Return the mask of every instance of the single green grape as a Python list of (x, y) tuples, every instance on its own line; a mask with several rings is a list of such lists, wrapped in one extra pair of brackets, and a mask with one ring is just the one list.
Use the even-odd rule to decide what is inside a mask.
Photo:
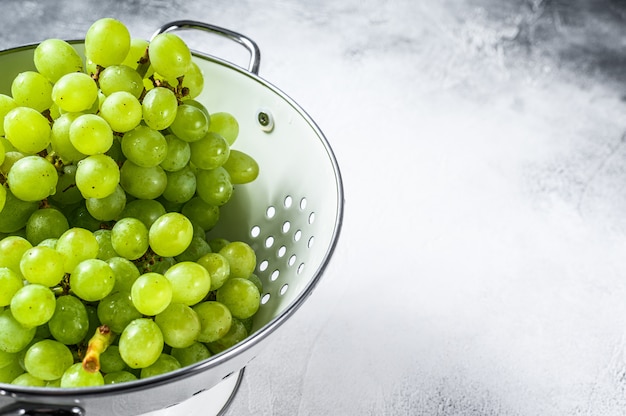
[(11, 87), (11, 94), (13, 98), (18, 105), (32, 108), (39, 112), (49, 109), (53, 102), (51, 97), (52, 91), (52, 83), (44, 76), (38, 72), (34, 71), (26, 71), (18, 74), (13, 80)]
[(141, 167), (129, 160), (126, 160), (120, 170), (120, 183), (126, 192), (136, 198), (143, 199), (156, 199), (162, 194), (167, 185), (167, 176), (164, 171), (160, 166), (146, 167)]
[(183, 104), (178, 107), (174, 121), (171, 123), (170, 128), (171, 132), (179, 138), (187, 142), (192, 142), (200, 140), (207, 134), (210, 124), (210, 119), (203, 111), (196, 107), (188, 104)]
[(158, 326), (152, 319), (146, 318), (139, 318), (128, 324), (120, 336), (118, 345), (120, 354), (122, 358), (130, 368), (136, 369), (148, 367), (156, 361), (163, 351), (164, 343), (163, 336)]
[(34, 338), (36, 331), (36, 327), (26, 327), (24, 326), (14, 318), (9, 307), (0, 313), (0, 351), (8, 353), (16, 353), (22, 351)]
[(113, 131), (110, 125), (102, 116), (93, 114), (82, 114), (75, 119), (70, 126), (69, 133), (69, 139), (73, 146), (80, 152), (86, 155), (91, 155), (102, 154), (108, 151), (112, 145), (113, 141)]
[(93, 232), (93, 234), (96, 239), (98, 243), (99, 249), (98, 254), (96, 258), (103, 260), (107, 260), (113, 257), (117, 257), (119, 255), (115, 251), (112, 245), (111, 240), (111, 229), (99, 229)]
[(64, 388), (93, 387), (104, 385), (104, 378), (100, 371), (93, 372), (89, 372), (84, 369), (81, 362), (72, 365), (64, 372), (61, 378), (60, 387)]
[(133, 284), (131, 288), (131, 295), (132, 303), (139, 312), (144, 315), (151, 316), (157, 315), (167, 308), (171, 302), (173, 294), (173, 290), (171, 282), (166, 277), (159, 273), (149, 272), (141, 275)]
[(189, 143), (182, 140), (171, 134), (167, 134), (165, 137), (167, 144), (167, 155), (161, 163), (160, 165), (165, 171), (172, 172), (178, 171), (186, 167), (190, 160), (191, 152)]
[(186, 218), (183, 214), (175, 212), (171, 212), (163, 215), (156, 220), (149, 229), (149, 245), (156, 254), (166, 257), (173, 257), (178, 255), (185, 251), (191, 242), (193, 235), (193, 226), (190, 220)]
[(10, 303), (10, 309), (14, 318), (23, 326), (29, 328), (34, 328), (48, 322), (54, 313), (56, 304), (56, 299), (54, 293), (48, 287), (38, 284), (28, 284), (19, 289), (14, 295)]
[(197, 313), (201, 323), (201, 330), (197, 340), (204, 343), (214, 342), (223, 336), (229, 331), (232, 324), (232, 315), (230, 311), (223, 303), (216, 301), (204, 301), (193, 306), (192, 309)]
[(68, 213), (67, 217), (71, 227), (78, 228), (82, 228), (88, 230), (92, 232), (96, 231), (101, 228), (102, 222), (93, 218), (87, 209), (85, 201), (83, 201), (69, 208), (70, 212)]
[(233, 192), (233, 184), (227, 171), (223, 167), (219, 167), (211, 170), (199, 170), (196, 174), (196, 186), (198, 196), (207, 203), (218, 207), (226, 204), (232, 196)]
[[(149, 45), (149, 41), (142, 38), (135, 38), (131, 37), (130, 48), (129, 52), (122, 64), (134, 69), (136, 69), (139, 64), (139, 62), (145, 55)], [(149, 69), (145, 76), (149, 76), (154, 72)]]
[(230, 263), (222, 254), (210, 252), (204, 255), (197, 260), (197, 263), (206, 269), (209, 273), (211, 277), (211, 285), (210, 290), (213, 291), (219, 289), (230, 276)]
[[(5, 136), (4, 123), (4, 119), (7, 113), (14, 108), (19, 107), (15, 100), (11, 97), (5, 94), (0, 94), (0, 136)], [(5, 151), (9, 151), (9, 149), (5, 148)]]
[(85, 229), (76, 227), (72, 227), (58, 238), (55, 249), (64, 256), (64, 269), (66, 273), (71, 273), (78, 264), (84, 260), (96, 258), (99, 250), (98, 243), (93, 233)]
[(231, 149), (229, 157), (222, 166), (228, 173), (230, 175), (231, 181), (234, 185), (250, 183), (258, 177), (259, 173), (259, 166), (256, 160), (248, 154), (236, 149)]
[(86, 198), (85, 203), (86, 207), (91, 216), (97, 220), (104, 221), (110, 221), (116, 219), (124, 210), (126, 203), (126, 194), (122, 187), (118, 184), (113, 192), (109, 195), (102, 198)]
[(130, 293), (126, 292), (116, 292), (107, 296), (98, 303), (97, 310), (99, 321), (103, 324), (108, 326), (114, 333), (121, 333), (128, 324), (134, 320), (142, 317), (142, 313), (137, 310), (131, 299)]
[(48, 322), (48, 328), (52, 337), (56, 340), (66, 345), (74, 345), (79, 343), (88, 335), (89, 327), (89, 317), (85, 306), (82, 301), (72, 295), (62, 295), (57, 298), (55, 310), (54, 314)]
[(121, 218), (130, 217), (136, 218), (143, 222), (148, 229), (159, 217), (167, 212), (162, 204), (156, 200), (150, 199), (135, 199), (126, 204), (125, 208), (120, 216)]
[(139, 99), (143, 90), (143, 81), (141, 75), (132, 67), (123, 64), (121, 65), (113, 65), (106, 68), (100, 72), (98, 79), (99, 85), (102, 92), (106, 97), (116, 92), (126, 92)]
[(51, 149), (66, 163), (74, 163), (86, 157), (86, 155), (77, 150), (75, 146), (71, 142), (69, 133), (71, 125), (82, 113), (66, 113), (61, 115), (57, 118), (52, 126), (50, 138)]
[(114, 372), (109, 372), (104, 375), (104, 384), (112, 384), (123, 383), (137, 380), (137, 376), (136, 376), (128, 371), (118, 371)]
[(27, 250), (22, 257), (20, 263), (20, 269), (23, 276), (30, 283), (39, 284), (48, 287), (53, 287), (60, 283), (65, 274), (63, 260), (63, 256), (54, 249), (48, 247), (36, 246)]
[(167, 79), (176, 79), (182, 76), (187, 72), (192, 61), (191, 53), (187, 45), (180, 37), (172, 33), (166, 32), (157, 35), (151, 41), (149, 45), (149, 54), (150, 62), (155, 71)]
[(141, 275), (136, 265), (131, 261), (125, 258), (117, 256), (119, 257), (113, 257), (108, 259), (107, 262), (113, 271), (116, 280), (114, 288), (114, 292), (121, 292), (130, 293), (133, 282)]
[(26, 154), (34, 154), (42, 151), (50, 144), (51, 128), (49, 121), (38, 111), (32, 108), (23, 106), (18, 106), (10, 110), (5, 116), (3, 124), (6, 138), (17, 150)]
[(45, 339), (37, 342), (30, 347), (27, 351), (24, 358), (24, 365), (29, 374), (43, 380), (55, 380), (62, 377), (64, 373), (74, 362), (72, 353), (66, 345), (56, 340)]
[(239, 319), (233, 318), (231, 326), (228, 332), (218, 340), (211, 342), (207, 344), (208, 349), (210, 350), (212, 354), (217, 354), (226, 350), (227, 349), (232, 347), (244, 340), (248, 336), (248, 332), (243, 323)]
[(167, 142), (165, 138), (159, 131), (147, 126), (141, 125), (125, 133), (121, 141), (122, 151), (126, 158), (138, 166), (146, 168), (158, 166), (167, 156)]
[(79, 189), (77, 188), (75, 178), (77, 167), (76, 165), (65, 165), (59, 175), (56, 192), (48, 198), (58, 205), (65, 206), (69, 206), (81, 202), (83, 199)]
[(197, 141), (190, 143), (190, 147), (191, 155), (190, 160), (197, 168), (206, 170), (215, 169), (223, 165), (228, 160), (230, 153), (230, 148), (228, 143), (224, 137), (214, 132), (209, 132), (205, 137)]
[(233, 316), (240, 319), (245, 319), (254, 315), (260, 307), (260, 293), (256, 285), (251, 281), (245, 278), (231, 277), (225, 281), (221, 287), (216, 292), (216, 300), (224, 304), (230, 311)]
[(56, 187), (58, 179), (57, 171), (50, 161), (39, 156), (27, 156), (17, 161), (10, 169), (7, 177), (7, 181), (14, 196), (26, 202), (32, 202), (41, 200), (56, 192)]
[(11, 383), (13, 385), (25, 386), (34, 387), (46, 387), (46, 382), (34, 376), (29, 373), (24, 373), (12, 380)]
[(86, 58), (103, 67), (121, 64), (129, 53), (131, 44), (131, 38), (129, 30), (121, 21), (109, 17), (99, 19), (92, 24), (88, 30), (85, 37), (85, 54)]
[(170, 372), (181, 368), (180, 362), (170, 355), (162, 353), (159, 357), (156, 362), (146, 367), (141, 369), (140, 376), (141, 379), (147, 378)]
[(123, 91), (118, 91), (112, 93), (105, 98), (100, 107), (100, 111), (99, 115), (108, 123), (113, 131), (122, 133), (130, 131), (139, 126), (142, 119), (142, 106), (138, 99), (134, 95), (129, 92)]
[(56, 82), (52, 88), (51, 96), (53, 101), (59, 108), (65, 112), (82, 112), (90, 109), (98, 99), (98, 87), (95, 81), (88, 74), (81, 72), (72, 72), (64, 75)]
[(70, 286), (74, 294), (81, 299), (88, 302), (98, 301), (106, 297), (113, 290), (115, 283), (113, 272), (108, 263), (99, 259), (94, 258), (81, 261), (73, 270), (70, 276)]
[(8, 306), (15, 293), (25, 285), (22, 278), (19, 274), (7, 267), (0, 267), (0, 288), (3, 288), (0, 292), (0, 307)]
[[(24, 201), (14, 196), (10, 189), (6, 191), (6, 200), (3, 208), (0, 212), (0, 232), (5, 233), (13, 233), (24, 228), (31, 214), (39, 208), (39, 201), (34, 201), (30, 202)], [(2, 261), (0, 257), (0, 265)]]
[(24, 374), (24, 370), (19, 361), (17, 359), (5, 367), (0, 368), (0, 383), (11, 383), (15, 379), (22, 374)]
[(84, 198), (104, 198), (114, 193), (120, 182), (121, 173), (117, 164), (110, 156), (102, 154), (95, 154), (87, 157), (78, 162), (75, 178), (76, 185)]
[(172, 302), (180, 303), (191, 306), (196, 304), (203, 300), (207, 295), (211, 287), (211, 277), (207, 269), (195, 262), (191, 261), (184, 261), (176, 264), (168, 269), (164, 276), (171, 282), (172, 292)]
[(166, 172), (167, 178), (167, 185), (163, 192), (162, 197), (171, 202), (182, 204), (192, 199), (196, 192), (196, 177), (192, 169), (188, 166), (175, 172)]
[(69, 229), (69, 224), (67, 219), (61, 211), (55, 208), (50, 207), (37, 210), (30, 216), (26, 224), (26, 234), (27, 238), (33, 245), (37, 245), (42, 241), (49, 238), (57, 238), (63, 233)]
[(148, 230), (142, 221), (131, 217), (125, 217), (116, 222), (111, 231), (111, 242), (114, 250), (121, 256), (130, 260), (137, 260), (145, 254), (149, 246), (149, 237)]
[(222, 136), (231, 147), (239, 135), (239, 125), (235, 116), (228, 112), (216, 112), (211, 114), (211, 124), (209, 128), (209, 132), (214, 132)]
[(6, 267), (10, 269), (21, 277), (20, 261), (26, 251), (34, 246), (25, 238), (20, 236), (8, 236), (0, 240), (0, 267)]
[(230, 276), (237, 278), (248, 278), (253, 273), (256, 266), (256, 254), (250, 245), (242, 241), (235, 241), (227, 244), (219, 250), (219, 253), (227, 259), (230, 265)]
[(174, 92), (168, 88), (162, 87), (155, 87), (147, 92), (144, 97), (142, 103), (142, 108), (143, 120), (147, 126), (155, 130), (163, 130), (169, 127), (175, 119), (178, 106), (178, 101)]
[(82, 59), (76, 50), (66, 41), (59, 39), (50, 38), (39, 43), (35, 49), (33, 59), (37, 71), (46, 77), (53, 83), (57, 82), (63, 75), (74, 72), (82, 72), (83, 68)]
[(124, 371), (128, 369), (128, 367), (121, 357), (119, 351), (119, 347), (116, 345), (109, 345), (105, 351), (100, 355), (100, 359), (101, 371), (106, 374), (114, 372), (119, 372)]
[(195, 343), (201, 329), (201, 325), (200, 320), (197, 314), (190, 306), (180, 303), (171, 303), (167, 308), (155, 316), (155, 321), (162, 332), (165, 344), (175, 348), (185, 348), (190, 346)]
[(211, 353), (205, 344), (199, 342), (195, 342), (188, 347), (184, 348), (172, 348), (170, 354), (180, 362), (181, 366), (185, 367), (198, 362), (202, 361), (211, 357)]
[(209, 253), (211, 253), (211, 249), (208, 243), (204, 237), (194, 235), (190, 244), (186, 250), (182, 253), (174, 258), (179, 262), (188, 261), (192, 261), (194, 262), (198, 260), (203, 256)]
[(199, 197), (195, 197), (185, 203), (180, 212), (193, 222), (196, 223), (205, 230), (209, 231), (218, 223), (220, 216), (220, 210), (218, 206), (210, 204), (204, 201)]

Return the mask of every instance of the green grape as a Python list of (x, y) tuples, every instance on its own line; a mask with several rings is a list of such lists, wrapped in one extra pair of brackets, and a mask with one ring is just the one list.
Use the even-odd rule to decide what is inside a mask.
[(84, 198), (104, 198), (114, 193), (120, 182), (120, 170), (116, 162), (110, 156), (102, 154), (98, 154), (89, 156), (78, 162), (75, 177), (76, 185)]
[(128, 368), (126, 364), (121, 357), (119, 351), (119, 347), (116, 345), (109, 345), (105, 351), (100, 355), (100, 363), (101, 367), (100, 369), (104, 374), (115, 372), (120, 372), (125, 370)]
[(57, 240), (57, 238), (49, 238), (42, 241), (37, 245), (43, 247), (48, 247), (54, 249), (55, 249)]
[[(27, 155), (23, 153), (15, 150), (13, 150), (5, 153), (5, 159), (0, 167), (0, 173), (3, 173), (6, 177), (6, 175), (15, 162), (16, 162)], [(1, 138), (1, 139), (8, 143), (7, 139)], [(12, 145), (9, 143), (10, 147)]]
[(7, 267), (0, 267), (0, 288), (3, 288), (0, 292), (0, 307), (8, 306), (11, 300), (17, 291), (22, 288), (24, 284), (22, 278), (19, 274)]
[(211, 123), (209, 128), (209, 132), (214, 132), (222, 136), (231, 147), (239, 135), (239, 125), (237, 120), (231, 113), (225, 112), (216, 112), (211, 115)]
[[(7, 113), (14, 108), (19, 107), (15, 100), (11, 97), (5, 94), (0, 94), (0, 136), (5, 136), (4, 124), (4, 120)], [(9, 151), (9, 148), (4, 150)]]
[(136, 98), (139, 99), (143, 90), (143, 81), (141, 75), (132, 67), (124, 65), (112, 65), (100, 72), (98, 79), (99, 85), (102, 92), (106, 97), (116, 92), (124, 92), (129, 93)]
[(100, 301), (97, 307), (98, 318), (101, 323), (108, 326), (114, 333), (121, 333), (128, 324), (134, 320), (142, 317), (142, 315), (135, 307), (128, 292), (116, 292), (109, 295)]
[(245, 319), (254, 315), (260, 307), (260, 294), (256, 285), (250, 280), (243, 278), (231, 277), (223, 283), (216, 293), (216, 300), (224, 304), (230, 311), (233, 316), (240, 319)]
[(72, 345), (80, 343), (88, 334), (89, 328), (89, 317), (85, 305), (76, 297), (72, 295), (62, 295), (57, 298), (55, 311), (48, 323), (48, 328), (52, 337), (56, 340), (66, 345)]
[(222, 237), (217, 237), (209, 240), (208, 241), (209, 244), (213, 252), (217, 253), (226, 246), (232, 242)]
[(96, 219), (102, 221), (110, 221), (118, 217), (124, 210), (126, 203), (126, 193), (120, 185), (117, 185), (113, 193), (102, 198), (87, 198), (85, 202), (88, 212)]
[(17, 161), (10, 169), (7, 177), (7, 181), (14, 196), (24, 201), (31, 202), (42, 200), (55, 192), (58, 179), (58, 175), (54, 166), (46, 159), (39, 156), (27, 156)]
[(157, 257), (152, 261), (147, 261), (143, 268), (144, 272), (153, 272), (163, 274), (165, 274), (169, 268), (176, 264), (176, 260), (172, 257)]
[(72, 273), (78, 264), (87, 259), (96, 259), (99, 249), (97, 240), (93, 234), (88, 230), (76, 227), (72, 227), (58, 238), (56, 246), (56, 250), (63, 255), (64, 261), (64, 269), (66, 273)]
[(18, 106), (9, 111), (5, 116), (3, 124), (6, 138), (17, 150), (26, 154), (33, 154), (43, 151), (50, 143), (51, 127), (49, 121), (38, 111), (30, 107)]
[(27, 250), (22, 257), (20, 263), (20, 269), (23, 276), (28, 282), (42, 285), (48, 287), (53, 287), (60, 283), (65, 274), (62, 255), (54, 249), (48, 247), (36, 246)]
[(71, 227), (78, 228), (82, 228), (93, 232), (101, 228), (102, 222), (93, 218), (86, 208), (84, 201), (76, 206), (74, 206), (70, 212), (67, 217)]
[(168, 269), (164, 276), (171, 282), (172, 292), (172, 302), (188, 305), (193, 305), (198, 303), (204, 299), (209, 292), (211, 285), (211, 277), (207, 269), (195, 262), (189, 261), (184, 261), (176, 264)]
[(206, 254), (211, 253), (211, 250), (209, 245), (205, 238), (194, 235), (190, 244), (184, 252), (174, 258), (179, 262), (188, 261), (196, 261)]
[(25, 327), (36, 327), (44, 324), (48, 322), (54, 313), (56, 303), (56, 299), (53, 292), (47, 287), (39, 284), (28, 284), (19, 289), (14, 295), (10, 303), (10, 308), (14, 318), (16, 320)]
[(136, 218), (143, 222), (146, 227), (148, 228), (162, 215), (167, 212), (161, 203), (152, 199), (137, 199), (128, 203), (120, 216), (121, 218), (130, 217)]
[(97, 308), (90, 304), (85, 304), (85, 308), (87, 313), (89, 323), (89, 327), (87, 333), (85, 337), (82, 341), (82, 343), (87, 344), (96, 332), (101, 325), (101, 324), (97, 315)]
[(143, 256), (148, 249), (149, 240), (147, 227), (138, 219), (130, 217), (125, 217), (116, 222), (111, 231), (111, 242), (115, 251), (122, 257), (131, 260), (136, 260)]
[(179, 138), (187, 142), (192, 142), (200, 140), (207, 134), (210, 124), (210, 118), (200, 109), (194, 106), (186, 104), (183, 104), (178, 107), (175, 118), (170, 127), (171, 132)]
[(228, 173), (223, 167), (219, 167), (212, 170), (199, 170), (196, 175), (196, 184), (198, 196), (207, 203), (216, 206), (222, 206), (230, 200), (233, 192), (233, 186)]
[[(185, 104), (193, 106), (199, 109), (204, 113), (208, 120), (212, 117), (205, 105), (198, 101), (194, 99), (188, 99), (183, 103)], [(209, 126), (209, 131), (212, 131), (211, 126)]]
[(74, 72), (82, 72), (83, 69), (82, 60), (77, 51), (67, 42), (63, 40), (50, 38), (39, 43), (35, 49), (33, 59), (37, 71), (54, 83), (58, 81), (63, 75)]
[(42, 241), (49, 238), (57, 238), (63, 233), (69, 229), (69, 224), (67, 219), (63, 213), (57, 209), (53, 208), (43, 208), (32, 213), (26, 224), (26, 229), (25, 229), (27, 238), (33, 245), (37, 245)]
[[(5, 148), (3, 142), (7, 140), (2, 140), (4, 141), (0, 141), (0, 164), (1, 166), (4, 162), (6, 154)], [(1, 211), (1, 207), (0, 209)]]
[(128, 160), (125, 161), (120, 170), (120, 183), (126, 192), (136, 198), (143, 199), (156, 199), (162, 194), (167, 184), (167, 177), (164, 171), (160, 166), (146, 167), (139, 166)]
[(10, 364), (5, 367), (0, 368), (0, 383), (9, 383), (19, 376), (25, 372), (18, 360), (15, 360)]
[(61, 378), (60, 388), (94, 387), (104, 385), (104, 379), (102, 374), (98, 371), (92, 373), (84, 370), (81, 362), (72, 365), (65, 371)]
[(196, 190), (196, 177), (191, 168), (188, 166), (175, 172), (166, 172), (167, 178), (167, 185), (163, 192), (162, 197), (171, 202), (182, 204), (194, 197)]
[(235, 241), (229, 243), (219, 250), (219, 253), (227, 259), (230, 265), (230, 276), (237, 278), (248, 278), (253, 273), (256, 266), (256, 254), (252, 248), (247, 243), (240, 241)]
[(185, 348), (191, 346), (196, 340), (200, 332), (201, 327), (200, 320), (197, 314), (191, 307), (181, 303), (172, 303), (164, 310), (155, 316), (155, 321), (162, 332), (165, 344), (175, 348)]
[(170, 354), (180, 362), (181, 366), (185, 367), (190, 365), (204, 360), (210, 358), (212, 354), (210, 352), (208, 348), (203, 343), (195, 342), (188, 347), (184, 348), (172, 348)]
[(253, 282), (259, 291), (259, 293), (262, 293), (263, 289), (263, 284), (260, 278), (256, 274), (252, 273), (248, 278), (251, 282)]
[(11, 94), (18, 106), (23, 106), (32, 108), (39, 112), (49, 109), (53, 102), (51, 97), (52, 89), (52, 83), (46, 77), (39, 73), (34, 71), (25, 71), (17, 75), (13, 80), (11, 87)]
[(192, 308), (199, 316), (201, 324), (201, 330), (197, 340), (204, 343), (207, 343), (215, 341), (227, 334), (232, 324), (232, 315), (228, 308), (223, 304), (217, 301), (206, 301), (197, 304)]
[(142, 102), (142, 112), (144, 121), (151, 129), (158, 130), (163, 130), (169, 127), (175, 119), (178, 106), (178, 102), (175, 93), (170, 89), (162, 87), (157, 87), (148, 91), (145, 95)]
[(24, 365), (27, 372), (32, 375), (43, 380), (55, 380), (63, 376), (64, 372), (72, 365), (74, 361), (72, 353), (66, 345), (56, 340), (45, 339), (37, 342), (30, 347), (27, 351), (24, 358)]
[(70, 136), (69, 133), (71, 124), (83, 113), (66, 113), (61, 115), (57, 118), (52, 126), (50, 138), (51, 147), (54, 153), (61, 157), (62, 160), (66, 163), (74, 163), (86, 157), (86, 155), (77, 150), (70, 140)]
[(136, 309), (143, 315), (152, 316), (159, 314), (168, 307), (172, 299), (173, 293), (172, 285), (168, 279), (160, 273), (149, 272), (141, 275), (133, 284), (131, 288), (131, 296), (132, 302)]
[(34, 387), (45, 387), (46, 383), (45, 381), (33, 376), (28, 373), (24, 373), (12, 380), (11, 383), (13, 385), (25, 386)]
[(113, 247), (111, 241), (111, 230), (107, 229), (100, 229), (93, 232), (94, 236), (98, 242), (99, 248), (98, 254), (96, 258), (100, 259), (105, 261), (118, 256)]
[(167, 144), (167, 148), (168, 152), (165, 158), (160, 165), (165, 171), (174, 172), (182, 169), (187, 166), (187, 165), (190, 160), (191, 152), (189, 143), (182, 140), (171, 134), (167, 134), (165, 137)]
[(130, 93), (125, 91), (119, 91), (112, 93), (105, 98), (100, 107), (100, 116), (107, 121), (113, 131), (124, 133), (130, 131), (140, 125), (142, 117), (142, 106), (138, 99)]
[(228, 332), (224, 336), (217, 340), (207, 344), (208, 349), (210, 350), (212, 354), (217, 354), (235, 345), (244, 340), (248, 336), (248, 332), (243, 323), (239, 319), (233, 318), (231, 326)]
[(197, 263), (206, 269), (211, 277), (211, 285), (210, 290), (213, 291), (219, 289), (230, 276), (230, 265), (227, 259), (219, 253), (207, 253), (198, 259)]
[(191, 242), (193, 235), (193, 225), (184, 215), (176, 212), (171, 212), (163, 215), (156, 220), (149, 229), (149, 245), (156, 254), (166, 257), (173, 257), (178, 255), (185, 251)]
[(123, 62), (130, 50), (131, 40), (130, 33), (126, 26), (118, 20), (109, 17), (99, 19), (92, 24), (88, 30), (85, 37), (85, 54), (86, 58), (103, 67), (107, 67), (113, 65), (117, 65)]
[(161, 354), (156, 362), (147, 367), (141, 369), (140, 376), (141, 379), (147, 378), (170, 372), (181, 368), (180, 362), (170, 355), (166, 354)]
[(22, 351), (34, 338), (37, 328), (24, 326), (14, 318), (10, 308), (0, 312), (0, 350), (9, 353), (16, 353)]
[(88, 75), (82, 72), (74, 72), (63, 75), (54, 85), (51, 94), (53, 102), (64, 112), (82, 112), (90, 109), (98, 99), (98, 87), (95, 81)]
[(218, 206), (207, 203), (198, 197), (194, 197), (183, 206), (180, 212), (193, 222), (196, 223), (205, 230), (209, 231), (218, 223), (220, 216), (220, 211)]
[[(23, 201), (14, 196), (10, 189), (6, 191), (6, 200), (3, 208), (0, 212), (0, 232), (5, 233), (13, 233), (23, 228), (26, 224), (31, 214), (37, 210), (39, 206), (39, 201), (33, 201), (31, 202)], [(0, 258), (0, 265), (2, 261)]]
[(218, 134), (210, 131), (205, 137), (197, 141), (190, 143), (190, 147), (191, 155), (190, 160), (197, 168), (206, 170), (215, 169), (223, 165), (228, 160), (230, 153), (230, 148), (225, 138)]
[(93, 114), (82, 114), (74, 120), (70, 126), (69, 133), (70, 143), (80, 152), (87, 155), (91, 155), (102, 154), (108, 151), (112, 145), (113, 141), (113, 132), (108, 122), (101, 116)]
[(253, 181), (259, 176), (259, 166), (255, 159), (243, 152), (235, 149), (231, 149), (229, 157), (222, 166), (227, 171), (230, 176), (232, 184), (245, 184)]
[(137, 380), (137, 376), (127, 371), (118, 371), (116, 372), (112, 372), (104, 374), (104, 384), (112, 384), (123, 383)]
[(10, 269), (21, 276), (20, 263), (22, 257), (26, 251), (33, 247), (31, 243), (26, 238), (19, 236), (8, 236), (0, 240), (0, 267), (5, 267)]
[(70, 277), (70, 285), (74, 294), (81, 299), (89, 302), (98, 301), (104, 298), (113, 291), (115, 283), (115, 278), (109, 264), (102, 260), (93, 258), (81, 261), (72, 271)]
[(192, 61), (190, 50), (184, 41), (178, 36), (172, 33), (167, 32), (159, 34), (152, 39), (149, 45), (149, 58), (154, 71), (167, 79), (176, 79), (182, 76), (187, 72)]
[(183, 80), (182, 87), (186, 90), (187, 94), (182, 98), (185, 100), (193, 99), (199, 96), (203, 90), (204, 86), (204, 77), (203, 73), (201, 69), (196, 63), (192, 61), (185, 75)]
[(124, 155), (123, 154), (121, 147), (121, 142), (120, 138), (116, 136), (114, 139), (111, 147), (105, 154), (109, 156), (115, 160), (120, 166), (126, 159)]
[(147, 126), (142, 125), (124, 134), (121, 141), (121, 145), (123, 153), (127, 159), (138, 166), (146, 168), (158, 166), (167, 156), (167, 142), (164, 136), (158, 131)]
[(156, 362), (163, 350), (164, 345), (163, 336), (158, 326), (152, 319), (146, 318), (139, 318), (129, 323), (120, 336), (118, 345), (120, 354), (122, 358), (130, 368), (136, 369), (147, 367)]
[(107, 262), (113, 271), (116, 280), (114, 288), (114, 291), (129, 293), (134, 282), (140, 276), (140, 272), (133, 262), (123, 257), (112, 257), (107, 260)]
[(5, 187), (0, 185), (0, 212), (2, 212), (6, 203), (7, 193), (7, 191)]
[[(130, 49), (128, 54), (122, 63), (122, 64), (132, 68), (137, 68), (139, 62), (144, 56), (148, 48), (149, 44), (147, 40), (140, 38), (131, 38)], [(150, 76), (150, 70), (146, 75), (146, 76)]]

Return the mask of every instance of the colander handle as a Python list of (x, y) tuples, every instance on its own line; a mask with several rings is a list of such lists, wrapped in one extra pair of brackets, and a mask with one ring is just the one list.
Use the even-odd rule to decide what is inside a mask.
[(244, 46), (250, 52), (250, 59), (246, 70), (258, 76), (260, 64), (260, 50), (258, 46), (253, 40), (246, 36), (236, 32), (220, 27), (202, 22), (190, 20), (180, 20), (170, 22), (160, 27), (153, 35), (153, 37), (161, 33), (183, 29), (196, 29), (214, 33), (228, 38)]
[(61, 406), (47, 405), (28, 403), (18, 403), (4, 408), (0, 408), (0, 415), (3, 416), (84, 416), (85, 414), (84, 410), (77, 406)]

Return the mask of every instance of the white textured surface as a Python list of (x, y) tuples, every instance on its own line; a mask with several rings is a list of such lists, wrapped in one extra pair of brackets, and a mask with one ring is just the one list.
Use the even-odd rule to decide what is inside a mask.
[(261, 76), (290, 95), (317, 121), (333, 146), (344, 176), (346, 196), (345, 224), (338, 249), (318, 289), (259, 357), (247, 367), (244, 381), (227, 415), (622, 415), (626, 413), (624, 340), (626, 325), (626, 162), (625, 134), (623, 10), (614, 1), (499, 1), (495, 0), (299, 1), (73, 1), (43, 2), (10, 0), (0, 3), (0, 49), (37, 41), (48, 37), (79, 38), (95, 18), (111, 15), (126, 22), (135, 36), (149, 37), (160, 24), (181, 18), (202, 20), (245, 33), (259, 43), (262, 53)]

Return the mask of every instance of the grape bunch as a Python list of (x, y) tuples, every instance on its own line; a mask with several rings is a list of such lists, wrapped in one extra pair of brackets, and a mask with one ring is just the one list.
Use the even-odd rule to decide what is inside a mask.
[(72, 44), (56, 38), (43, 41), (32, 51), (35, 70), (19, 73), (12, 82), (10, 94), (0, 94), (0, 382), (39, 387), (82, 387), (124, 382), (162, 374), (208, 358), (242, 341), (252, 331), (252, 320), (260, 305), (261, 282), (255, 274), (256, 254), (249, 244), (220, 237), (207, 237), (233, 193), (233, 186), (253, 182), (259, 174), (259, 165), (251, 155), (231, 147), (239, 135), (239, 122), (230, 112), (211, 112), (197, 99), (203, 88), (204, 76), (183, 40), (173, 33), (161, 33), (149, 41), (131, 37), (128, 28), (117, 19), (105, 18), (95, 21), (86, 32), (83, 58)]

